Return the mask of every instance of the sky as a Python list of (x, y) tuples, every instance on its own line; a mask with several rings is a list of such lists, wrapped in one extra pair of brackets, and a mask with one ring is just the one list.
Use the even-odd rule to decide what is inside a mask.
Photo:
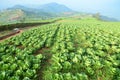
[(95, 13), (99, 12), (100, 14), (111, 17), (115, 18), (120, 20), (120, 0), (3, 0), (1, 1), (0, 2), (0, 9), (3, 9), (14, 6), (15, 5), (30, 5), (28, 4), (33, 5), (39, 5), (48, 3), (55, 2), (66, 5), (68, 7), (76, 11), (82, 12)]

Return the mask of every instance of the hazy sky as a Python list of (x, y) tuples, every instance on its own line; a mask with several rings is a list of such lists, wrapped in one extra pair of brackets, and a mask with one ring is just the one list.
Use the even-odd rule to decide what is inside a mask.
[(89, 12), (94, 13), (99, 12), (104, 15), (107, 16), (116, 18), (120, 20), (120, 0), (4, 0), (0, 1), (0, 9), (1, 9), (13, 6), (19, 4), (25, 5), (25, 4), (29, 5), (27, 4), (39, 5), (51, 2), (56, 2), (62, 4), (64, 4), (70, 8), (77, 11), (85, 12)]

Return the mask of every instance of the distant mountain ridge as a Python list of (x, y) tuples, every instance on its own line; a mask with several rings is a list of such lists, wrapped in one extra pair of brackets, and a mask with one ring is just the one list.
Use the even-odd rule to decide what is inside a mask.
[(115, 22), (120, 21), (114, 18), (109, 17), (102, 15), (100, 17), (101, 20), (106, 21), (111, 21)]
[(70, 12), (75, 12), (73, 10), (64, 5), (53, 2), (54, 3), (50, 3), (42, 5), (35, 7), (31, 8), (28, 6), (16, 5), (10, 8), (7, 9), (13, 9), (11, 10), (16, 9), (20, 9), (28, 11), (28, 10), (31, 11), (38, 11), (50, 13), (57, 13)]
[[(42, 19), (40, 20), (53, 18), (60, 17), (67, 17), (73, 15), (78, 14), (81, 12), (77, 12), (71, 9), (64, 5), (53, 2), (51, 3), (46, 4), (42, 5), (39, 5), (34, 7), (33, 5), (33, 7), (20, 5), (16, 5), (1, 12), (0, 13), (0, 23), (4, 23), (17, 21), (21, 21), (23, 18), (27, 20), (33, 20), (31, 19), (35, 20)], [(102, 16), (100, 16), (101, 20), (114, 21), (118, 21), (115, 19), (104, 16), (100, 15)], [(85, 14), (87, 13), (82, 13)]]
[(42, 5), (39, 7), (37, 8), (40, 10), (47, 12), (56, 13), (69, 12), (73, 12), (73, 10), (64, 5), (53, 2), (54, 3), (50, 3)]
[(0, 22), (5, 23), (3, 22), (8, 22), (17, 21), (21, 20), (23, 17), (27, 19), (45, 19), (52, 18), (60, 16), (67, 15), (66, 13), (69, 13), (70, 14), (74, 12), (74, 11), (64, 5), (56, 3), (50, 3), (42, 5), (35, 7), (37, 8), (33, 7), (35, 8), (31, 8), (28, 6), (29, 7), (21, 5), (16, 5), (10, 8), (6, 8), (8, 9), (2, 11), (1, 13), (0, 11)]

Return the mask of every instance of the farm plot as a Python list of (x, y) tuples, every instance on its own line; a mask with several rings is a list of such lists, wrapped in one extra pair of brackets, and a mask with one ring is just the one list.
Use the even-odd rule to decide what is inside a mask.
[(120, 27), (120, 23), (100, 22), (99, 21), (93, 22), (83, 21), (75, 20), (77, 21), (67, 20), (69, 21), (60, 22), (52, 24), (41, 26), (43, 27), (37, 27), (22, 33), (21, 35), (17, 36), (14, 37), (4, 41), (5, 42), (0, 43), (0, 80), (120, 80), (120, 32), (119, 34)]

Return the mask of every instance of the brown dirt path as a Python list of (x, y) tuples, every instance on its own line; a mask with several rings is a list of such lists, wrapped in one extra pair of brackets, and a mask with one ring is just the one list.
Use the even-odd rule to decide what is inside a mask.
[(8, 34), (4, 36), (0, 37), (0, 42), (5, 40), (14, 36), (16, 36), (24, 32), (23, 30), (19, 30), (19, 31)]

